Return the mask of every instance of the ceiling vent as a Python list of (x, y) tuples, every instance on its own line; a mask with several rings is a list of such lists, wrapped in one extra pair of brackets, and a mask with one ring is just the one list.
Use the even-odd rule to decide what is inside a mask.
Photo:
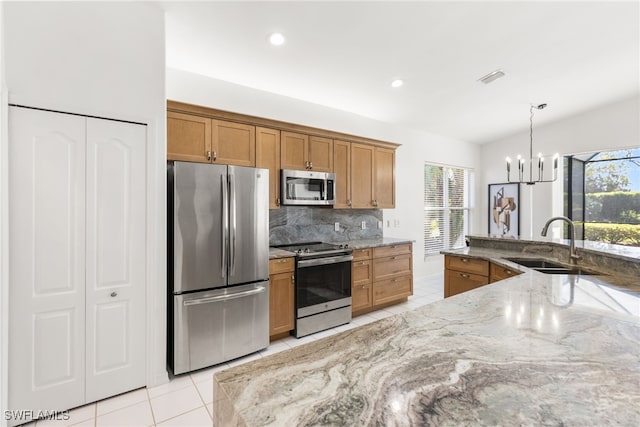
[(505, 76), (505, 74), (502, 70), (498, 69), (484, 76), (477, 80), (485, 84), (488, 84), (500, 78)]

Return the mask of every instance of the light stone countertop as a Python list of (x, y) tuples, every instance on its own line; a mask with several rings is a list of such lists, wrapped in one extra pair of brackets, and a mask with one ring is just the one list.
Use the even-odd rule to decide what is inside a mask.
[(461, 251), (466, 256), (484, 257), (521, 270), (523, 274), (359, 327), (217, 373), (214, 384), (219, 425), (273, 426), (308, 425), (638, 425), (640, 421), (640, 294), (637, 277), (546, 275), (501, 259), (514, 252), (483, 248), (468, 248)]
[[(354, 249), (360, 249), (372, 247), (389, 246), (396, 244), (413, 243), (413, 240), (387, 237), (388, 238), (361, 240), (354, 240), (338, 242), (328, 242), (335, 244), (348, 244), (348, 247)], [(281, 258), (294, 257), (295, 253), (288, 251), (273, 247), (270, 246), (269, 259), (276, 259)]]

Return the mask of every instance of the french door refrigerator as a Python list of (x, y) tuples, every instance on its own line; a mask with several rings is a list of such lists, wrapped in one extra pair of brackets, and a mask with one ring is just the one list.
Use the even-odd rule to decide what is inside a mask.
[(176, 375), (230, 360), (266, 348), (269, 343), (269, 276), (268, 265), (269, 239), (268, 219), (269, 175), (266, 169), (174, 161), (168, 163), (168, 324), (168, 363)]

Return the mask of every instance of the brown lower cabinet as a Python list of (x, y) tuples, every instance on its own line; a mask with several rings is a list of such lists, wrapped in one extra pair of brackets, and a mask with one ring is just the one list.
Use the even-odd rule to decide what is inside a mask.
[(353, 251), (352, 272), (352, 313), (369, 309), (373, 306), (373, 273), (372, 248), (366, 248), (364, 249), (358, 249)]
[(445, 255), (445, 272), (444, 276), (445, 282), (444, 297), (446, 298), (461, 293), (501, 280), (521, 274), (521, 272), (504, 267), (482, 259), (450, 255)]
[(412, 243), (392, 245), (353, 250), (354, 259), (352, 265), (352, 314), (356, 316), (386, 306), (404, 301), (413, 294), (412, 251)]
[(276, 339), (282, 336), (287, 336), (294, 327), (294, 258), (270, 259), (270, 282), (269, 305), (269, 334), (271, 339)]

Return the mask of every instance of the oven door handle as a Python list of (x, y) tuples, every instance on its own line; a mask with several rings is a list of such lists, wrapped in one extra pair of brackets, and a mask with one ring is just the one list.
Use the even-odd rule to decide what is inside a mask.
[(306, 260), (302, 260), (297, 262), (297, 268), (303, 268), (315, 266), (332, 264), (344, 262), (348, 262), (352, 261), (353, 257), (352, 255), (346, 255), (342, 256), (334, 257), (319, 258)]

